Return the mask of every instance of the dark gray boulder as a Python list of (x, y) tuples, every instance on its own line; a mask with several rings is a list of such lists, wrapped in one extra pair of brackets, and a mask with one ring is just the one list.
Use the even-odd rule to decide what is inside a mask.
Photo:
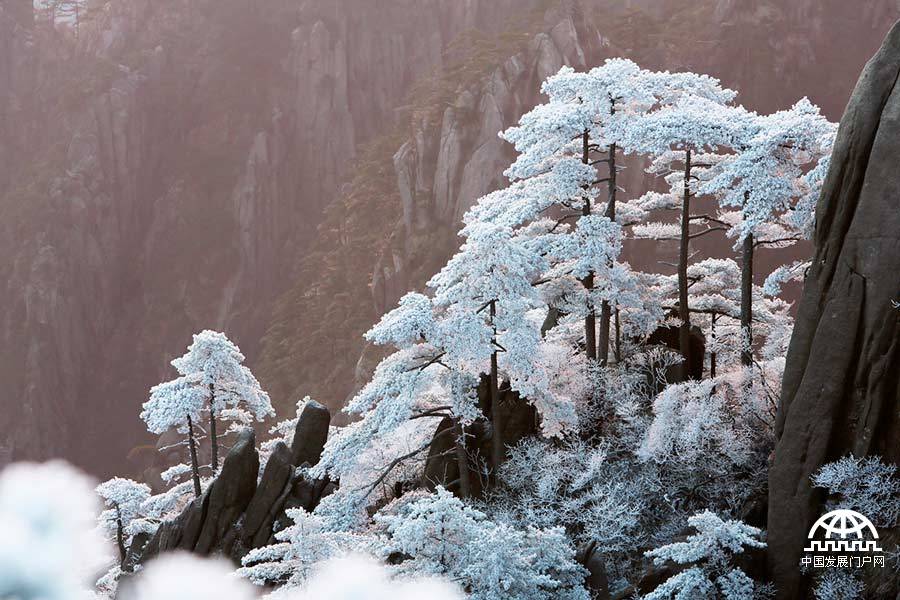
[[(489, 377), (482, 375), (477, 390), (479, 406), (485, 416), (466, 427), (466, 449), (471, 495), (482, 496), (487, 477), (479, 469), (485, 466), (494, 472), (496, 466), (492, 464), (492, 440), (495, 422), (500, 421), (504, 444), (508, 448), (514, 446), (527, 437), (535, 436), (539, 430), (536, 410), (530, 402), (511, 389), (507, 381), (500, 385), (498, 407), (491, 407)], [(455, 437), (452, 431), (454, 424), (450, 418), (443, 418), (439, 424), (432, 439), (420, 485), (432, 491), (439, 485), (455, 493), (459, 494), (459, 465), (455, 450)]]
[(238, 520), (244, 512), (255, 492), (259, 467), (259, 458), (255, 445), (255, 433), (249, 429), (242, 432), (226, 457), (219, 475), (201, 497), (193, 500), (175, 519), (162, 523), (143, 549), (139, 558), (133, 559), (134, 564), (143, 564), (162, 553), (175, 550), (181, 550), (206, 555), (218, 550), (229, 554), (234, 543)]
[(769, 476), (768, 539), (768, 569), (782, 599), (805, 597), (808, 583), (797, 569), (810, 525), (823, 513), (823, 494), (811, 488), (809, 476), (823, 464), (849, 453), (859, 456), (877, 454), (894, 463), (900, 462), (900, 312), (891, 302), (900, 299), (900, 171), (897, 167), (900, 147), (900, 26), (895, 25), (878, 52), (865, 67), (841, 122), (831, 165), (816, 212), (815, 252), (805, 285), (787, 358), (781, 399), (776, 422), (776, 445)]
[[(492, 434), (493, 423), (499, 421), (504, 443), (507, 448), (514, 446), (524, 439), (536, 435), (538, 431), (538, 420), (536, 411), (533, 405), (510, 388), (509, 382), (503, 381), (499, 387), (499, 402), (497, 407), (492, 407), (490, 397), (490, 381), (488, 376), (482, 374), (477, 391), (480, 409), (490, 420), (484, 430), (485, 441), (489, 441)], [(491, 452), (482, 455), (490, 462), (491, 458)], [(500, 466), (491, 464), (492, 469)]]
[(285, 498), (280, 510), (270, 526), (271, 533), (266, 541), (261, 539), (262, 529), (257, 535), (253, 542), (258, 546), (276, 543), (275, 534), (294, 522), (287, 515), (286, 511), (293, 508), (302, 508), (309, 512), (313, 511), (323, 499), (337, 489), (337, 484), (327, 479), (310, 479), (301, 475), (295, 477)]
[(309, 511), (315, 510), (322, 498), (333, 490), (333, 485), (328, 479), (311, 479), (304, 477), (300, 477), (295, 481), (285, 504), (286, 508), (295, 508), (299, 507)]
[(139, 564), (144, 564), (158, 555), (168, 551), (178, 550), (193, 551), (205, 518), (207, 502), (207, 494), (193, 500), (175, 519), (161, 523), (154, 534), (144, 548), (140, 557)]
[(122, 568), (123, 572), (132, 572), (139, 561), (144, 550), (151, 537), (147, 532), (142, 532), (133, 536), (132, 540), (128, 547), (123, 561)]
[(311, 399), (304, 407), (299, 416), (294, 435), (292, 446), (292, 463), (297, 466), (307, 463), (312, 466), (318, 462), (327, 439), (331, 417), (329, 410), (325, 406)]
[(242, 543), (247, 549), (261, 546), (268, 540), (272, 532), (272, 524), (280, 511), (291, 488), (295, 467), (291, 462), (291, 450), (283, 443), (278, 443), (268, 460), (256, 491), (247, 508), (242, 522)]
[[(439, 424), (432, 438), (420, 483), (422, 487), (432, 491), (439, 485), (458, 495), (459, 491), (459, 463), (454, 450), (456, 441), (453, 433), (454, 421), (446, 416)], [(480, 419), (466, 428), (466, 446), (467, 456), (476, 460), (467, 460), (470, 477), (471, 494), (477, 497), (483, 493), (482, 479), (477, 471), (477, 463), (480, 456), (488, 460), (491, 454), (489, 422)]]
[(234, 529), (238, 519), (244, 512), (256, 491), (257, 479), (259, 471), (259, 456), (255, 446), (255, 432), (251, 429), (246, 429), (241, 433), (225, 459), (220, 473), (205, 494), (207, 502), (205, 519), (194, 549), (196, 553), (203, 555), (219, 550), (229, 551), (234, 535)]

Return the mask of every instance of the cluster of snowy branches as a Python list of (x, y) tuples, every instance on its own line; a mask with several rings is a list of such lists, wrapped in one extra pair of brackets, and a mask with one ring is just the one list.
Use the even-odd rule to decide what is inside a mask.
[(754, 600), (764, 596), (767, 590), (755, 582), (741, 569), (734, 564), (734, 557), (754, 548), (765, 548), (765, 543), (760, 540), (761, 530), (734, 520), (724, 521), (713, 513), (705, 511), (688, 518), (688, 524), (697, 531), (682, 542), (675, 542), (647, 552), (646, 556), (660, 566), (669, 561), (687, 568), (671, 577), (644, 598), (648, 600), (667, 600), (672, 597), (697, 599)]
[[(439, 486), (435, 493), (413, 492), (390, 504), (374, 515), (373, 523), (365, 531), (351, 532), (330, 530), (325, 519), (296, 508), (288, 512), (294, 524), (276, 534), (279, 543), (252, 551), (246, 556), (240, 573), (257, 584), (280, 583), (285, 590), (305, 586), (319, 562), (365, 551), (395, 564), (388, 569), (397, 580), (426, 576), (454, 582), (473, 599), (548, 599), (555, 598), (588, 599), (583, 585), (584, 571), (574, 560), (574, 553), (561, 528), (540, 529), (535, 527), (520, 529), (492, 521), (484, 514)], [(396, 556), (405, 557), (400, 561), (389, 561)]]
[[(856, 511), (868, 517), (880, 531), (888, 531), (900, 525), (900, 478), (895, 464), (885, 463), (879, 455), (862, 458), (849, 455), (836, 461), (823, 465), (811, 476), (812, 483), (828, 492), (827, 509), (847, 509)], [(865, 597), (866, 588), (860, 573), (845, 569), (828, 569), (823, 572), (814, 573), (815, 584), (814, 593), (816, 600), (854, 600)], [(892, 577), (895, 588), (898, 582), (897, 566), (900, 559), (900, 548), (886, 549), (892, 554), (893, 574), (888, 576), (888, 582)], [(882, 544), (890, 544), (889, 540), (883, 540)]]
[[(422, 292), (410, 292), (365, 335), (370, 342), (394, 349), (377, 367), (371, 379), (344, 409), (358, 419), (330, 439), (312, 475), (341, 481), (341, 488), (312, 514), (294, 516), (324, 537), (314, 550), (330, 553), (345, 535), (378, 536), (376, 523), (390, 522), (377, 509), (392, 500), (397, 485), (419, 479), (439, 422), (451, 422), (437, 436), (452, 436), (460, 497), (509, 532), (562, 527), (570, 544), (596, 542), (622, 586), (634, 574), (636, 560), (621, 559), (623, 549), (667, 542), (690, 516), (707, 508), (732, 516), (746, 511), (765, 489), (765, 471), (785, 353), (792, 325), (789, 304), (778, 297), (782, 285), (803, 275), (804, 263), (787, 264), (758, 286), (752, 260), (758, 248), (781, 249), (810, 234), (815, 204), (836, 130), (807, 99), (772, 115), (758, 115), (734, 103), (736, 93), (706, 75), (649, 71), (617, 58), (582, 74), (566, 66), (542, 85), (548, 99), (500, 135), (519, 153), (505, 173), (510, 184), (481, 198), (463, 217), (462, 246)], [(510, 449), (499, 412), (502, 391), (513, 393), (535, 407), (540, 438)], [(672, 243), (675, 273), (639, 271), (624, 260), (623, 247), (641, 240)], [(279, 546), (259, 551), (260, 567), (249, 565), (250, 572), (284, 576), (273, 563), (302, 560), (302, 544), (286, 529)], [(622, 190), (618, 176), (626, 161), (642, 161), (664, 186), (650, 190)], [(709, 233), (733, 238), (738, 255), (695, 258), (692, 241)], [(488, 431), (489, 456), (472, 456), (472, 431)], [(653, 347), (654, 334), (674, 331), (678, 342)], [(701, 334), (707, 353), (698, 357), (689, 344)], [(400, 567), (419, 569), (417, 559), (406, 559)], [(714, 209), (695, 210), (701, 197)]]

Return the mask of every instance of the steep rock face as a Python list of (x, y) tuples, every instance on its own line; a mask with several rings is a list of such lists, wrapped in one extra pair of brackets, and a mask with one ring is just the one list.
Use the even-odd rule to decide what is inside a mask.
[(444, 69), (420, 80), (397, 125), (362, 151), (355, 164), (353, 176), (341, 197), (329, 208), (314, 246), (316, 254), (308, 256), (292, 289), (279, 300), (265, 339), (259, 367), (262, 381), (280, 397), (309, 394), (334, 407), (366, 380), (381, 356), (380, 349), (362, 347), (361, 336), (381, 312), (411, 288), (420, 288), (428, 277), (437, 271), (458, 243), (456, 233), (459, 219), (479, 196), (503, 184), (502, 172), (512, 156), (509, 146), (496, 136), (540, 100), (540, 81), (566, 63), (585, 69), (588, 55), (599, 56), (600, 36), (596, 29), (585, 22), (580, 8), (573, 2), (544, 2), (544, 9), (516, 14), (512, 29), (498, 33), (470, 32), (444, 56)]
[(17, 152), (23, 143), (16, 126), (15, 121), (19, 114), (22, 97), (30, 84), (30, 72), (32, 54), (28, 47), (31, 41), (31, 30), (33, 22), (28, 0), (18, 0), (0, 5), (0, 140), (4, 140), (0, 145), (0, 193), (8, 187), (11, 173), (10, 165), (15, 161)]
[(268, 460), (259, 485), (250, 503), (247, 508), (242, 526), (242, 542), (247, 549), (263, 545), (272, 533), (271, 528), (276, 515), (281, 510), (280, 499), (283, 504), (283, 499), (288, 493), (295, 468), (291, 461), (291, 452), (285, 444), (279, 443)]
[(777, 443), (769, 479), (769, 563), (781, 599), (802, 597), (805, 584), (797, 567), (809, 527), (822, 513), (823, 497), (810, 487), (809, 476), (823, 464), (849, 453), (859, 456), (880, 455), (893, 464), (900, 462), (900, 312), (893, 303), (900, 295), (900, 179), (895, 166), (900, 147), (900, 26), (895, 26), (874, 58), (866, 65), (841, 122), (832, 163), (816, 213), (815, 254), (806, 280), (785, 369), (782, 397), (776, 424)]
[(331, 417), (330, 411), (318, 402), (310, 399), (299, 414), (291, 448), (291, 462), (298, 466), (305, 464), (314, 465), (318, 463), (323, 448), (328, 436)]

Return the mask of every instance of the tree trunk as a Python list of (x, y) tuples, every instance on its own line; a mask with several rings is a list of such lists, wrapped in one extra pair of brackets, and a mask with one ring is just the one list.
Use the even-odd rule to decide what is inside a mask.
[[(596, 321), (594, 308), (591, 301), (588, 297), (587, 308), (587, 314), (585, 318), (585, 348), (588, 359), (593, 360), (597, 360)], [(582, 138), (582, 162), (589, 165), (589, 133), (585, 131)], [(590, 273), (581, 281), (589, 296), (594, 287), (594, 273)], [(582, 210), (582, 215), (587, 216), (592, 213), (590, 200), (585, 198)]]
[[(714, 349), (710, 351), (710, 378), (716, 378), (717, 360), (717, 355)], [(717, 316), (718, 315), (714, 314), (711, 317), (711, 323), (710, 334), (713, 345), (716, 339), (716, 330), (715, 328)]]
[(456, 433), (455, 450), (456, 458), (459, 471), (459, 494), (461, 498), (468, 498), (471, 494), (470, 476), (465, 441), (465, 431), (461, 421), (455, 420), (455, 435)]
[(210, 383), (209, 418), (211, 449), (211, 465), (213, 476), (218, 472), (218, 444), (215, 412), (214, 408), (215, 394), (213, 384)]
[(117, 540), (117, 544), (120, 556), (120, 567), (123, 567), (126, 555), (126, 551), (124, 539), (123, 524), (121, 518), (121, 512), (117, 503), (116, 506), (116, 510), (117, 516), (116, 520), (117, 526), (117, 532), (116, 536)]
[[(505, 458), (505, 443), (499, 401), (498, 360), (498, 353), (495, 347), (491, 355), (490, 378), (490, 393), (492, 426), (493, 430), (492, 439), (492, 463), (494, 470), (495, 478)], [(492, 326), (496, 313), (496, 301), (490, 302), (490, 314)], [(494, 328), (494, 342), (496, 339), (496, 328)]]
[(194, 434), (192, 421), (190, 417), (187, 418), (188, 428), (188, 436), (190, 454), (195, 497), (200, 497), (201, 493), (201, 489), (196, 444)]
[(615, 311), (615, 358), (618, 364), (622, 362), (621, 343), (621, 335), (620, 314), (618, 306)]
[[(598, 363), (605, 366), (608, 362), (610, 339), (610, 328), (612, 312), (608, 301), (603, 301), (601, 308), (600, 330), (598, 344)], [(610, 144), (608, 148), (608, 201), (605, 216), (615, 222), (616, 196), (617, 189), (616, 176), (616, 154), (617, 148), (616, 144)]]
[(679, 260), (677, 273), (678, 277), (678, 299), (679, 317), (681, 323), (679, 331), (679, 348), (682, 355), (682, 379), (686, 381), (692, 371), (692, 362), (690, 348), (690, 313), (688, 303), (688, 280), (687, 276), (690, 235), (690, 205), (691, 151), (686, 149), (684, 177), (683, 206), (682, 211)]
[(741, 293), (741, 306), (740, 311), (742, 338), (741, 363), (745, 366), (750, 366), (753, 360), (752, 351), (752, 334), (751, 330), (752, 322), (753, 280), (753, 265), (754, 243), (753, 235), (748, 233), (743, 241), (742, 254)]

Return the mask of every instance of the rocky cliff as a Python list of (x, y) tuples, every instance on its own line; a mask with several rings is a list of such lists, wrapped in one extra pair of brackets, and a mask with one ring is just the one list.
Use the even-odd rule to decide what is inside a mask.
[[(875, 57), (865, 67), (841, 122), (831, 166), (816, 213), (815, 251), (805, 283), (785, 368), (782, 400), (777, 417), (776, 433), (778, 438), (769, 479), (769, 554), (771, 570), (781, 599), (805, 597), (805, 583), (797, 567), (811, 526), (824, 511), (822, 494), (811, 488), (809, 477), (824, 463), (835, 461), (850, 453), (859, 457), (878, 454), (891, 464), (900, 462), (900, 313), (895, 302), (900, 296), (900, 177), (895, 169), (900, 147), (900, 25), (895, 25)], [(874, 598), (881, 591), (870, 586)]]
[(107, 4), (97, 0), (77, 28), (32, 17), (29, 2), (4, 2), (0, 9), (0, 266), (5, 285), (0, 290), (0, 371), (4, 408), (0, 416), (0, 459), (64, 455), (98, 471), (122, 470), (121, 457), (146, 440), (136, 415), (150, 385), (170, 376), (166, 363), (188, 343), (191, 332), (207, 327), (224, 330), (239, 343), (281, 407), (293, 405), (297, 394), (313, 393), (332, 407), (343, 400), (377, 357), (360, 342), (360, 333), (406, 290), (421, 285), (455, 247), (456, 219), (478, 196), (501, 184), (500, 174), (511, 154), (495, 135), (538, 101), (539, 80), (562, 65), (589, 66), (610, 55), (628, 55), (650, 66), (705, 70), (740, 88), (750, 106), (768, 111), (808, 94), (834, 115), (842, 109), (856, 72), (889, 21), (900, 13), (894, 1), (876, 0), (857, 10), (840, 1), (762, 2), (703, 1), (399, 0), (278, 0), (260, 5), (242, 0), (129, 0)]

